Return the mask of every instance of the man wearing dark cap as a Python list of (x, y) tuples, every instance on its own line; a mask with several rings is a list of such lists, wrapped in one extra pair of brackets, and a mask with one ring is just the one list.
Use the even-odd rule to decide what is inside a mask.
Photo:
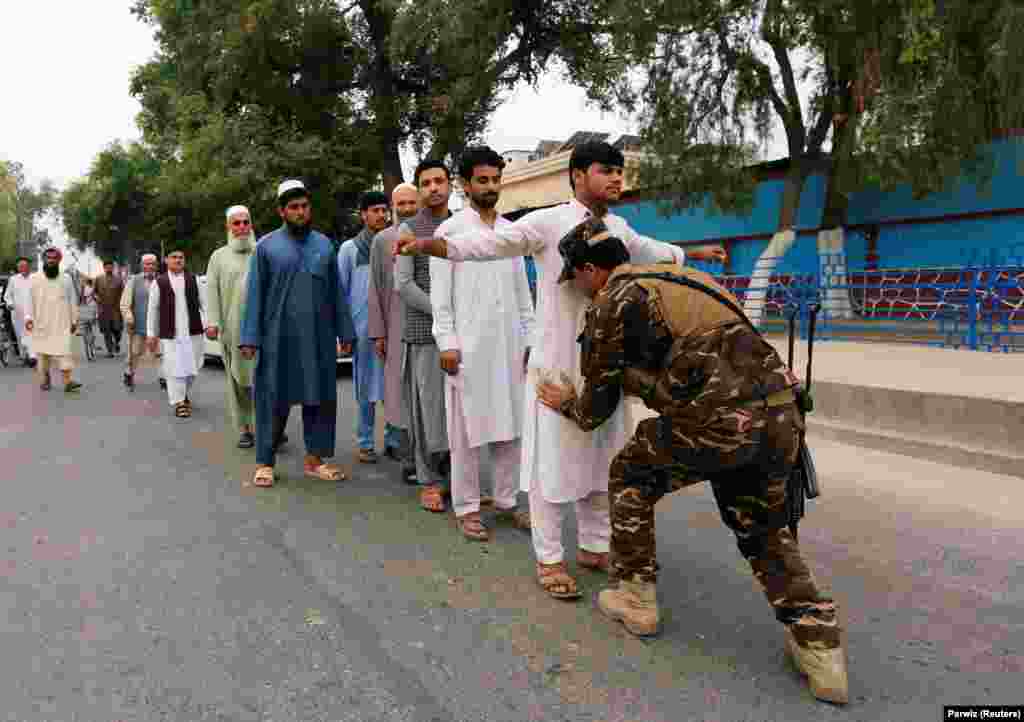
[(338, 272), (341, 297), (348, 310), (355, 334), (353, 353), (353, 387), (358, 409), (356, 421), (357, 460), (363, 463), (375, 463), (377, 459), (375, 437), (376, 404), (384, 399), (384, 365), (375, 353), (374, 344), (369, 335), (369, 314), (370, 249), (374, 236), (388, 226), (390, 207), (386, 196), (380, 191), (364, 193), (360, 203), (360, 211), (363, 227), (359, 234), (343, 243), (338, 253)]
[(579, 144), (572, 152), (569, 169), (574, 198), (565, 204), (529, 213), (513, 223), (467, 234), (450, 225), (438, 229), (433, 238), (407, 236), (398, 244), (400, 253), (412, 255), (422, 253), (455, 261), (485, 261), (525, 255), (533, 256), (537, 273), (536, 329), (525, 384), (524, 426), (522, 436), (521, 487), (529, 489), (533, 540), (536, 557), (538, 582), (553, 598), (578, 599), (581, 594), (565, 563), (562, 542), (564, 507), (572, 503), (576, 511), (579, 549), (576, 562), (581, 566), (605, 572), (609, 567), (608, 469), (615, 451), (626, 444), (632, 423), (620, 409), (595, 434), (586, 434), (568, 420), (534, 401), (539, 378), (578, 373), (577, 323), (588, 299), (569, 285), (556, 283), (563, 264), (558, 251), (558, 241), (585, 219), (600, 218), (620, 237), (633, 258), (643, 263), (669, 262), (683, 265), (685, 258), (714, 259), (725, 256), (720, 246), (687, 250), (639, 235), (607, 207), (621, 197), (624, 163), (623, 153), (604, 142)]
[(787, 525), (786, 484), (798, 455), (802, 418), (796, 403), (796, 379), (772, 347), (748, 322), (734, 297), (707, 274), (673, 265), (630, 265), (627, 247), (598, 219), (580, 224), (558, 247), (565, 264), (559, 282), (570, 280), (581, 293), (592, 298), (581, 339), (582, 390), (569, 383), (541, 382), (536, 392), (540, 402), (587, 432), (599, 429), (616, 411), (623, 395), (637, 396), (660, 415), (640, 422), (631, 440), (617, 453), (610, 467), (612, 573), (619, 586), (600, 592), (599, 609), (638, 637), (657, 634), (659, 621), (655, 585), (658, 568), (655, 555), (654, 506), (663, 495), (706, 479), (710, 480), (722, 519), (729, 526), (780, 622), (786, 626), (786, 649), (809, 680), (812, 693), (820, 699), (843, 704), (848, 698), (846, 666), (835, 602), (820, 593)]
[(282, 442), (291, 406), (301, 404), (306, 452), (303, 465), (305, 475), (319, 480), (338, 482), (346, 478), (338, 467), (323, 460), (335, 454), (337, 405), (336, 359), (338, 341), (354, 338), (348, 311), (339, 293), (337, 260), (330, 239), (311, 228), (310, 193), (300, 180), (286, 180), (278, 186), (277, 197), (283, 226), (258, 240), (250, 265), (239, 346), (243, 358), (252, 360), (259, 353), (253, 384), (256, 411), (256, 454), (258, 467), (252, 484), (269, 488), (275, 481), (274, 468), (277, 448)]

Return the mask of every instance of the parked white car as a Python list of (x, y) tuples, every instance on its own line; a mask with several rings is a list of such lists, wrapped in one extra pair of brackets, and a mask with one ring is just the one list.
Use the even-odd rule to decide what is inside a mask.
[[(222, 348), (219, 340), (211, 340), (204, 335), (205, 355), (208, 358), (222, 359)], [(205, 275), (197, 277), (197, 281), (199, 288), (200, 301), (202, 307), (203, 325), (206, 326), (207, 288), (207, 279)], [(338, 364), (352, 364), (352, 359), (351, 355), (346, 356), (338, 359)]]

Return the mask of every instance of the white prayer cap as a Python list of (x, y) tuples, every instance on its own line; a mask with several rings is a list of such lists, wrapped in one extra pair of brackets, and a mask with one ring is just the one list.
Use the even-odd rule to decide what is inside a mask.
[(226, 216), (229, 220), (233, 215), (240, 213), (244, 213), (251, 217), (249, 210), (246, 206), (240, 205), (235, 205), (226, 210)]
[(278, 187), (277, 192), (277, 196), (279, 199), (286, 193), (296, 189), (300, 189), (306, 192), (306, 188), (302, 181), (293, 179), (289, 179), (282, 182)]
[(410, 190), (414, 192), (418, 193), (418, 189), (412, 183), (404, 182), (399, 184), (393, 189), (392, 194), (393, 198), (394, 194), (401, 190)]

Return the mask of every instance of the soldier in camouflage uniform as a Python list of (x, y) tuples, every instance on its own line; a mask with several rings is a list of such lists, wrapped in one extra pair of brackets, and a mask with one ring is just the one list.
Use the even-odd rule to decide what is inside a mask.
[(626, 248), (596, 220), (580, 224), (559, 244), (566, 266), (559, 281), (573, 278), (576, 285), (595, 300), (587, 311), (581, 358), (584, 387), (578, 394), (571, 384), (544, 383), (537, 389), (540, 400), (590, 431), (598, 427), (612, 414), (624, 394), (637, 396), (661, 415), (641, 422), (629, 444), (615, 457), (610, 469), (611, 549), (616, 588), (603, 591), (599, 597), (600, 610), (638, 636), (658, 633), (654, 506), (667, 493), (709, 479), (724, 523), (735, 533), (740, 551), (752, 568), (779, 621), (786, 625), (786, 646), (818, 698), (845, 704), (848, 695), (845, 659), (835, 603), (819, 592), (794, 538), (786, 526), (786, 482), (797, 457), (803, 420), (794, 400), (797, 380), (765, 340), (727, 306), (699, 289), (707, 287), (735, 303), (734, 297), (705, 273), (676, 265), (630, 266)]

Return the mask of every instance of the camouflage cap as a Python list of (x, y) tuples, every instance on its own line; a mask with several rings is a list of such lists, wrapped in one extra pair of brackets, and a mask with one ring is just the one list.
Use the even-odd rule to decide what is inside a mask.
[(575, 268), (581, 264), (580, 260), (585, 256), (588, 249), (602, 242), (616, 242), (625, 249), (624, 245), (621, 240), (611, 234), (604, 221), (599, 218), (591, 217), (576, 226), (561, 239), (558, 245), (558, 249), (564, 261), (563, 269), (557, 281), (561, 283), (575, 277)]

